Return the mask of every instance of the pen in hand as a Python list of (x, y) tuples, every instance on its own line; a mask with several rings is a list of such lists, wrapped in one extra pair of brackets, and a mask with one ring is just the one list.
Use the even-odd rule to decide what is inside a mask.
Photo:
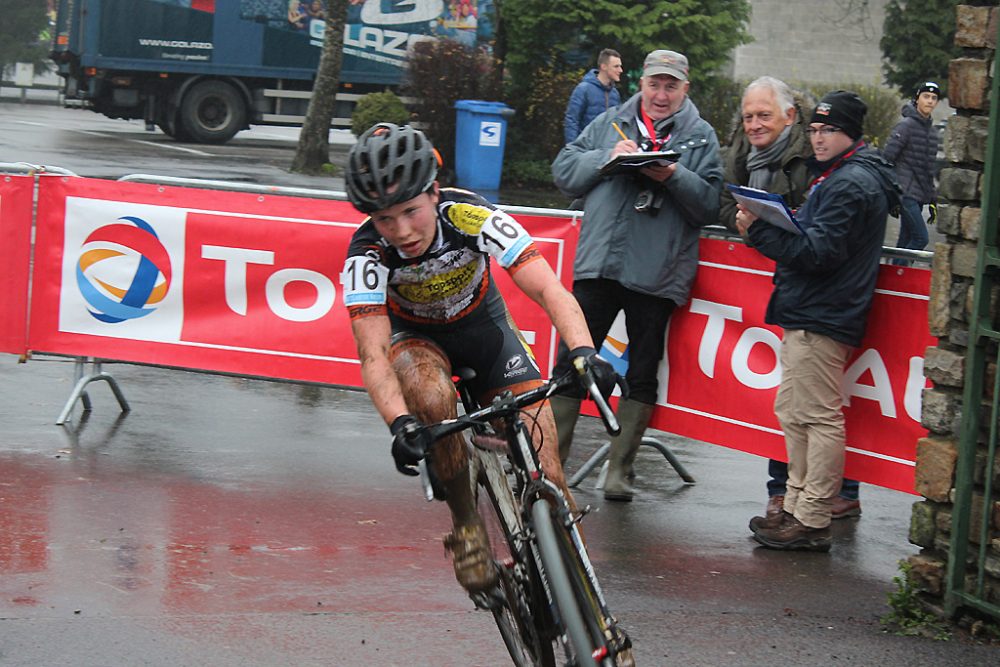
[(617, 131), (617, 133), (621, 136), (622, 140), (628, 141), (628, 138), (620, 128), (616, 122), (612, 122), (611, 124), (613, 128)]

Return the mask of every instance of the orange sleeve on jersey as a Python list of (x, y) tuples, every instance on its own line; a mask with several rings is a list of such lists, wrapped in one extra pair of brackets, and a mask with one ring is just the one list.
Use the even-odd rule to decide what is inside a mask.
[(385, 304), (366, 304), (362, 305), (348, 306), (348, 311), (351, 322), (366, 317), (379, 315), (388, 316), (388, 310)]
[(533, 241), (526, 247), (508, 269), (509, 273), (512, 275), (525, 265), (537, 260), (545, 260), (539, 251)]

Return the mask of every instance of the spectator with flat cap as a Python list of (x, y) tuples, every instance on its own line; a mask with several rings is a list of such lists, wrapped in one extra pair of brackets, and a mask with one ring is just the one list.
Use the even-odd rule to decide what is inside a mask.
[[(642, 436), (651, 418), (658, 394), (657, 371), (664, 352), (665, 331), (673, 310), (686, 302), (697, 270), (700, 227), (717, 222), (722, 173), (717, 136), (687, 95), (690, 87), (688, 59), (681, 53), (660, 48), (645, 57), (639, 91), (623, 104), (598, 116), (580, 135), (561, 150), (552, 166), (555, 183), (568, 196), (585, 197), (584, 218), (575, 257), (573, 291), (585, 315), (592, 339), (599, 348), (619, 312), (624, 311), (628, 342), (628, 368), (626, 378), (631, 393), (617, 406), (622, 432), (612, 440), (604, 496), (607, 500), (630, 501), (634, 493), (627, 480)], [(562, 461), (567, 458), (581, 400), (564, 396), (552, 398)], [(670, 150), (677, 152), (677, 160), (603, 175), (600, 167), (617, 154)], [(562, 344), (554, 375), (566, 371), (569, 349)]]

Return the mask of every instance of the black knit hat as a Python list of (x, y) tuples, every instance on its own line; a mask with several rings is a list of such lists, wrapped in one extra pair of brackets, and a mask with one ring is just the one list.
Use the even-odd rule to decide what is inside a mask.
[(930, 81), (927, 81), (920, 84), (916, 89), (914, 95), (914, 99), (916, 99), (924, 92), (930, 92), (936, 95), (939, 100), (942, 96), (940, 86), (934, 82)]
[(812, 115), (810, 123), (821, 123), (841, 128), (848, 136), (855, 140), (859, 139), (863, 134), (863, 124), (867, 108), (863, 100), (855, 93), (851, 91), (838, 90), (827, 93), (817, 105)]

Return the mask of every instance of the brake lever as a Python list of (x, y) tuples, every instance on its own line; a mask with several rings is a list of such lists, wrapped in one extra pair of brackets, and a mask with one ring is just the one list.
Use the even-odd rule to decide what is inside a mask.
[(421, 483), (423, 487), (425, 499), (428, 501), (434, 501), (434, 493), (429, 473), (426, 459), (421, 459), (418, 463), (418, 467)]
[(598, 411), (607, 431), (611, 435), (618, 435), (621, 431), (620, 425), (614, 413), (598, 389), (591, 370), (586, 364), (586, 361), (581, 357), (576, 357), (573, 362), (574, 366), (584, 385), (597, 407)]

